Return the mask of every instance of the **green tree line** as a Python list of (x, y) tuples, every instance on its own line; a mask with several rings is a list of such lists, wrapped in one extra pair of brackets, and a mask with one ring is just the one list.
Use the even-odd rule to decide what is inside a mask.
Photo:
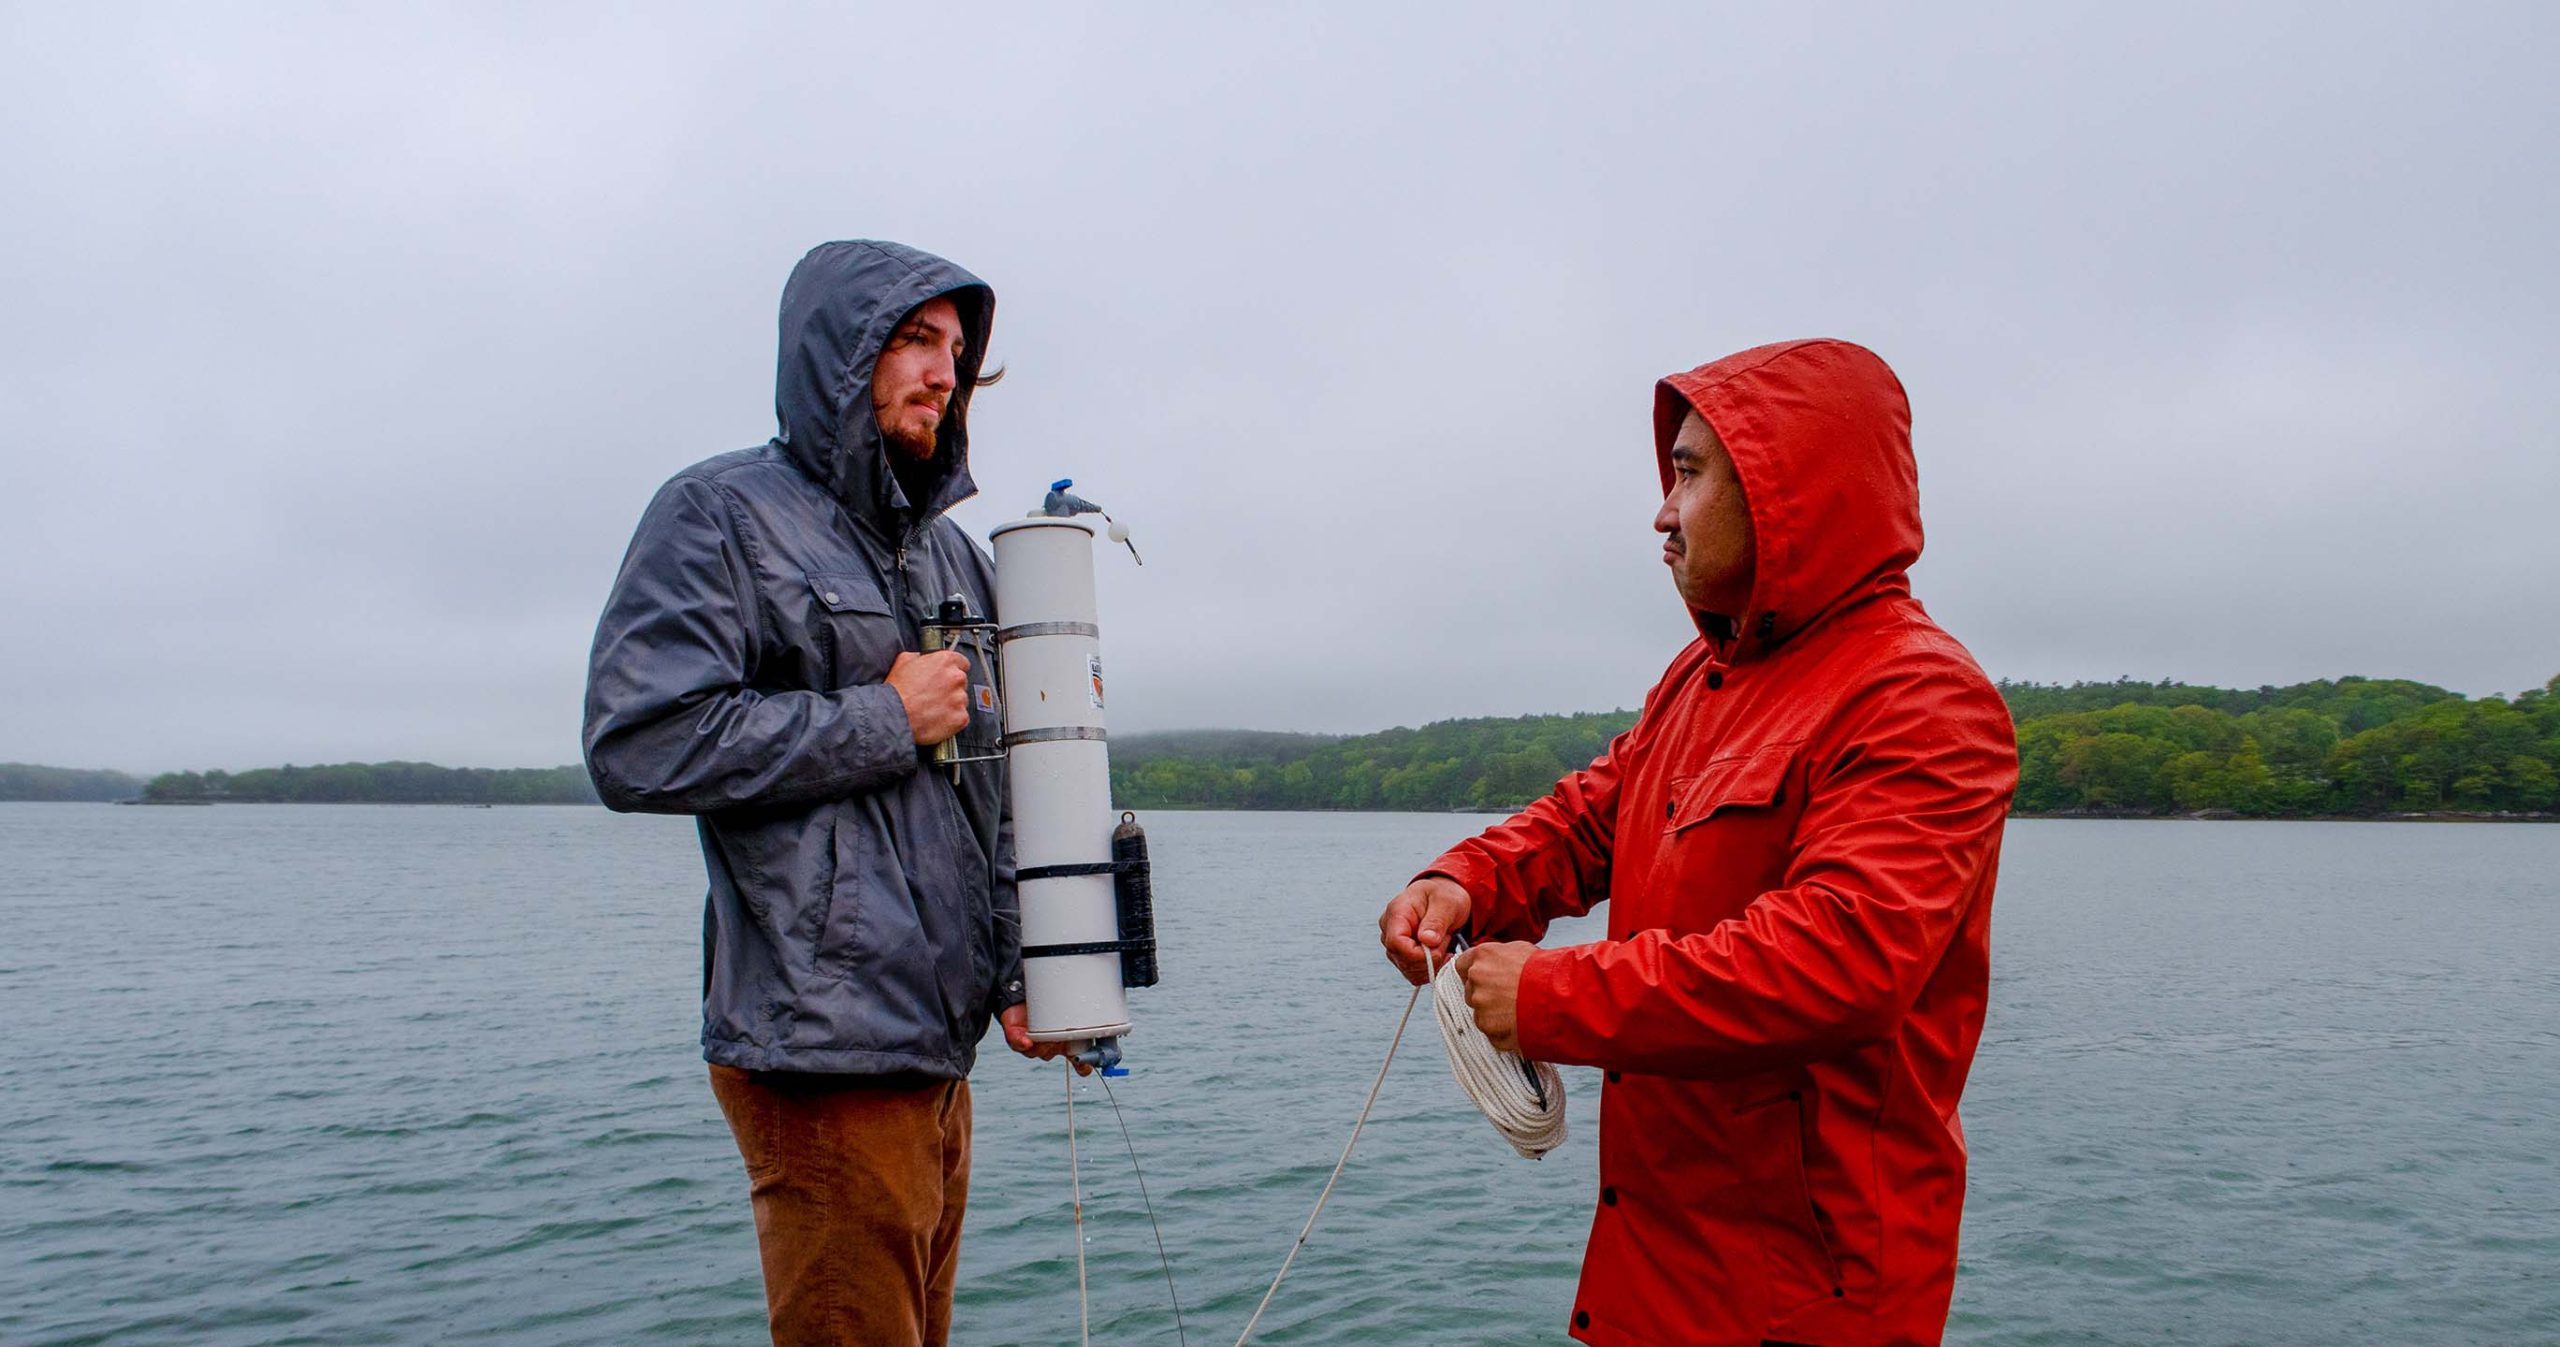
[(2508, 813), (2548, 811), (2560, 802), (2560, 676), (2516, 698), (2469, 698), (2421, 683), (2351, 678), (2242, 692), (2141, 684), (2003, 685), (2013, 705), (2054, 706), (2048, 713), (2018, 717), (2021, 777), (2017, 808), (2026, 812), (2134, 813), (2227, 812), (2251, 818), (2451, 811)]
[(149, 802), (488, 804), (593, 804), (598, 798), (584, 769), (577, 766), (505, 769), (451, 768), (416, 761), (263, 768), (234, 773), (219, 771), (166, 773), (152, 779), (142, 793)]
[(0, 763), (0, 801), (82, 801), (97, 802), (127, 800), (140, 796), (145, 784), (141, 779), (119, 771), (63, 768), (19, 763)]
[[(2002, 683), (2019, 738), (2021, 812), (2146, 815), (2210, 812), (2250, 817), (2369, 816), (2406, 812), (2534, 813), (2560, 807), (2560, 676), (2515, 698), (2471, 697), (2410, 681), (2349, 678), (2239, 691), (2169, 682)], [(1220, 733), (1137, 736), (1114, 744), (1113, 792), (1124, 808), (1461, 810), (1514, 808), (1542, 794), (1563, 774), (1589, 763), (1635, 716), (1622, 712), (1450, 721), (1356, 737)]]
[[(2252, 817), (2369, 816), (2414, 812), (2543, 813), (2560, 809), (2560, 676), (2516, 697), (2473, 698), (2415, 681), (2348, 678), (2244, 690), (2140, 681), (2000, 684), (2016, 726), (2021, 771), (2017, 809), (2036, 814), (2161, 815), (2206, 812)], [(1113, 744), (1113, 793), (1121, 807), (1304, 810), (1510, 810), (1528, 802), (1598, 755), (1635, 717), (1619, 712), (1454, 720), (1354, 737), (1213, 730), (1125, 737)], [(145, 786), (125, 775), (0, 763), (0, 799), (116, 799), (140, 795), (154, 802), (595, 803), (596, 796), (583, 768), (480, 769), (396, 762), (161, 774)]]
[(1631, 711), (1569, 715), (1454, 720), (1348, 738), (1267, 734), (1237, 738), (1233, 731), (1135, 736), (1113, 744), (1114, 797), (1126, 808), (1417, 810), (1489, 809), (1513, 806), (1545, 792), (1565, 773), (1587, 764), (1635, 718)]

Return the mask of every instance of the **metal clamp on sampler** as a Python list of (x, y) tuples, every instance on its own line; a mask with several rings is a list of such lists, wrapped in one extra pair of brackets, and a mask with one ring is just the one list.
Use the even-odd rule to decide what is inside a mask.
[[(996, 623), (974, 614), (965, 595), (955, 592), (939, 605), (934, 620), (922, 624), (920, 645), (925, 654), (945, 650), (959, 650), (970, 664), (970, 689), (983, 699), (977, 710), (993, 712), (1001, 700), (1001, 676), (995, 651)], [(967, 728), (933, 746), (929, 758), (934, 764), (947, 770), (956, 783), (963, 764), (999, 760), (1006, 756), (1001, 738), (973, 730), (981, 721), (974, 713)]]

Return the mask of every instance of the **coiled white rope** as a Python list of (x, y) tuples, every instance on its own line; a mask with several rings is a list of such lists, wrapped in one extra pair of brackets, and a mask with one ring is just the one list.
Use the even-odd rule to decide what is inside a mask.
[(1564, 1085), (1560, 1074), (1549, 1063), (1528, 1061), (1518, 1054), (1497, 1049), (1477, 1026), (1466, 1000), (1465, 982), (1455, 970), (1455, 961), (1434, 967), (1426, 946), (1426, 967), (1431, 970), (1433, 1004), (1454, 1078), (1462, 1090), (1522, 1158), (1538, 1159), (1561, 1144), (1566, 1136)]

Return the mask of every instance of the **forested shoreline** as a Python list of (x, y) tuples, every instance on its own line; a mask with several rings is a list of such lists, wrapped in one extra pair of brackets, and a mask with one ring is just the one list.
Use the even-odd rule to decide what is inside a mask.
[(235, 803), (562, 804), (596, 804), (599, 799), (585, 770), (578, 766), (503, 769), (451, 768), (416, 761), (263, 768), (233, 773), (219, 771), (166, 773), (152, 779), (143, 791), (142, 802), (154, 804)]
[[(2518, 696), (2473, 698), (2418, 682), (2353, 677), (2243, 690), (2164, 682), (2000, 683), (2017, 729), (2021, 772), (2015, 811), (2036, 816), (2133, 817), (2223, 816), (2244, 818), (2551, 817), (2560, 806), (2560, 677)], [(1505, 811), (1525, 804), (1598, 755), (1636, 716), (1627, 711), (1453, 720), (1350, 737), (1229, 730), (1127, 735), (1112, 743), (1114, 801), (1131, 809)], [(0, 800), (132, 800), (161, 804), (266, 803), (594, 804), (598, 798), (583, 768), (454, 769), (415, 761), (167, 773), (145, 782), (121, 773), (0, 764)]]
[[(2560, 803), (2560, 678), (2515, 698), (2473, 698), (2419, 682), (2352, 678), (2241, 690), (2167, 682), (2001, 683), (2017, 729), (2022, 770), (2016, 812), (2035, 815), (2157, 817), (2203, 814), (2253, 818), (2377, 817), (2428, 813), (2486, 817), (2544, 815)], [(1620, 712), (1451, 721), (1354, 737), (1204, 733), (1136, 736), (1113, 745), (1114, 797), (1129, 808), (1504, 810), (1524, 804), (1594, 757), (1636, 717)]]
[(139, 795), (145, 787), (143, 779), (115, 770), (62, 768), (21, 763), (0, 763), (0, 800), (30, 802), (104, 802), (130, 800)]
[(2517, 698), (2470, 698), (2415, 681), (2350, 678), (2244, 691), (2159, 684), (2001, 685), (2018, 727), (2021, 775), (2015, 810), (2028, 813), (2227, 814), (2242, 817), (2366, 817), (2442, 813), (2488, 816), (2546, 813), (2560, 803), (2560, 675)]

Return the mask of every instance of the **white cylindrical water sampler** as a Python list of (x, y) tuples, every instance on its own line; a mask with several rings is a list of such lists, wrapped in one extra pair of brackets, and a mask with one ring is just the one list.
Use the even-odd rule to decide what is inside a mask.
[(1002, 524), (990, 532), (995, 556), (1005, 746), (1008, 752), (1029, 1033), (1038, 1042), (1116, 1038), (1129, 1029), (1113, 846), (1115, 819), (1111, 802), (1091, 529), (1072, 518), (1036, 516)]

